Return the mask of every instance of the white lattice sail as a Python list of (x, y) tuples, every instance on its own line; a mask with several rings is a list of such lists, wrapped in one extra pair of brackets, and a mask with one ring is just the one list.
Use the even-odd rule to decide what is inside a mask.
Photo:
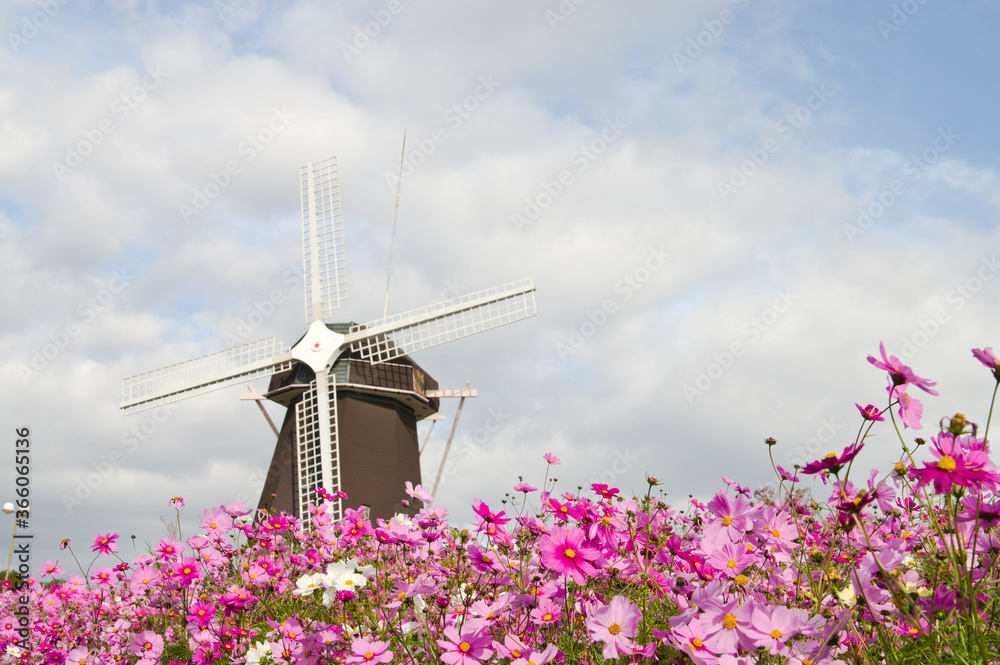
[[(331, 493), (341, 489), (335, 379), (332, 374), (320, 371), (296, 407), (297, 442), (296, 461), (298, 477), (298, 490), (299, 516), (305, 519), (308, 514), (305, 508), (311, 503), (317, 503), (321, 501), (316, 492), (321, 486)], [(338, 521), (342, 517), (341, 500), (334, 504), (334, 519)]]
[(121, 408), (126, 413), (135, 412), (220, 389), (238, 383), (290, 369), (291, 365), (291, 355), (280, 341), (269, 338), (123, 379)]
[(424, 349), (530, 317), (536, 314), (534, 285), (530, 278), (484, 290), (368, 323), (353, 326), (345, 341), (351, 344), (352, 349), (361, 353), (362, 357), (375, 363), (383, 362)]
[(336, 156), (303, 166), (300, 171), (303, 226), (303, 244), (306, 322), (327, 320), (348, 296), (344, 242), (341, 215), (340, 195)]

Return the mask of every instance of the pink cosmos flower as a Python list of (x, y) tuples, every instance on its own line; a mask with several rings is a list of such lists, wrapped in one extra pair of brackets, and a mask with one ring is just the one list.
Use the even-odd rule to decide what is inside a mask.
[(464, 626), (461, 632), (454, 626), (447, 626), (443, 632), (445, 639), (438, 639), (437, 644), (443, 651), (439, 659), (449, 665), (478, 665), (481, 661), (491, 657), (494, 653), (491, 647), (492, 639), (488, 631), (474, 631)]
[(107, 534), (96, 536), (92, 547), (92, 551), (101, 553), (109, 556), (113, 553), (117, 553), (117, 546), (115, 541), (119, 538), (119, 534), (112, 534)]
[(889, 513), (893, 511), (896, 494), (895, 489), (886, 480), (876, 483), (876, 480), (879, 474), (877, 469), (871, 469), (870, 476), (868, 482), (869, 494), (873, 495), (877, 500), (880, 507), (884, 512)]
[(992, 347), (987, 347), (984, 349), (972, 349), (972, 352), (975, 358), (979, 360), (983, 365), (991, 369), (998, 382), (1000, 382), (1000, 361), (993, 352)]
[(560, 606), (550, 600), (542, 600), (540, 604), (531, 611), (529, 615), (530, 620), (535, 624), (541, 626), (558, 623), (561, 617), (561, 611)]
[(592, 639), (604, 643), (603, 655), (605, 659), (615, 658), (624, 653), (631, 653), (631, 649), (634, 645), (633, 638), (637, 635), (638, 624), (642, 616), (641, 612), (637, 606), (631, 603), (623, 596), (615, 596), (608, 605), (591, 612), (586, 621), (586, 625)]
[(758, 557), (747, 549), (746, 545), (742, 543), (731, 543), (727, 542), (713, 552), (707, 559), (707, 563), (719, 570), (727, 577), (733, 578), (742, 573), (744, 569), (758, 563)]
[(521, 482), (514, 486), (514, 491), (528, 493), (532, 492), (537, 491), (537, 488), (525, 482)]
[(185, 557), (179, 562), (175, 564), (171, 570), (173, 574), (172, 579), (179, 582), (185, 588), (189, 586), (200, 578), (200, 572), (197, 559), (190, 557)]
[(780, 477), (785, 480), (792, 483), (799, 482), (801, 480), (791, 474), (779, 465), (777, 465), (776, 468)]
[(730, 497), (727, 492), (718, 492), (706, 507), (718, 519), (711, 519), (705, 524), (704, 533), (706, 538), (718, 543), (725, 542), (739, 542), (745, 533), (752, 529), (752, 522), (749, 516), (750, 506), (746, 498), (742, 495), (738, 495), (735, 500)]
[(233, 520), (225, 510), (219, 506), (205, 511), (200, 523), (205, 530), (206, 537), (213, 539), (221, 538), (233, 528)]
[(183, 498), (179, 496), (176, 496), (171, 498), (168, 502), (169, 507), (176, 509), (180, 509), (184, 507), (185, 503)]
[(143, 565), (136, 569), (132, 574), (130, 578), (130, 587), (133, 593), (141, 594), (159, 581), (160, 575), (156, 569), (147, 565)]
[(551, 465), (557, 465), (561, 463), (559, 458), (555, 454), (546, 452), (542, 457)]
[(885, 351), (884, 344), (880, 341), (880, 353), (883, 361), (879, 361), (871, 355), (866, 359), (877, 368), (886, 370), (889, 374), (890, 381), (895, 386), (907, 384), (912, 384), (932, 395), (938, 395), (938, 392), (930, 388), (937, 383), (917, 376), (894, 355), (887, 356)]
[(675, 626), (670, 631), (661, 631), (653, 629), (653, 634), (666, 644), (682, 651), (687, 655), (698, 665), (713, 665), (718, 662), (714, 654), (706, 647), (704, 642), (706, 636), (699, 618), (695, 617), (687, 623)]
[(234, 502), (236, 503), (225, 504), (225, 510), (228, 515), (233, 518), (243, 517), (252, 513), (253, 511), (246, 508), (244, 502)]
[(188, 614), (186, 618), (189, 631), (193, 626), (202, 629), (207, 628), (214, 618), (216, 613), (214, 605), (204, 601), (199, 601), (188, 607)]
[(759, 647), (768, 649), (771, 655), (788, 655), (790, 648), (786, 643), (799, 632), (808, 620), (808, 612), (799, 608), (791, 609), (782, 606), (775, 606), (768, 609), (758, 607), (752, 616), (750, 633)]
[(544, 665), (554, 660), (558, 654), (558, 649), (556, 645), (550, 643), (543, 651), (539, 652), (533, 650), (524, 657), (519, 658), (513, 661), (511, 665)]
[(411, 481), (405, 481), (405, 491), (410, 497), (421, 501), (427, 504), (431, 504), (433, 501), (433, 496), (419, 484), (414, 487)]
[(584, 545), (585, 534), (582, 529), (575, 527), (571, 531), (556, 526), (550, 532), (543, 535), (539, 543), (539, 551), (544, 565), (559, 574), (571, 576), (577, 584), (584, 585), (588, 577), (594, 576), (597, 572), (597, 565), (601, 560), (600, 552), (595, 548)]
[(54, 564), (52, 561), (46, 560), (41, 571), (43, 577), (47, 575), (53, 575), (53, 576), (65, 573), (66, 571), (59, 568), (59, 563), (57, 560)]
[(352, 641), (352, 655), (347, 658), (345, 662), (349, 665), (353, 665), (359, 663), (387, 663), (392, 661), (394, 655), (392, 651), (386, 650), (390, 643), (383, 641), (374, 641), (368, 638), (357, 638)]
[(163, 638), (152, 631), (147, 630), (135, 636), (132, 641), (131, 646), (132, 654), (149, 659), (159, 659), (162, 654), (164, 646)]
[(109, 587), (114, 579), (113, 572), (112, 570), (106, 567), (99, 567), (97, 571), (91, 575), (91, 581), (103, 587)]
[(892, 387), (891, 385), (886, 389), (890, 391), (890, 399), (897, 399), (899, 408), (898, 414), (903, 421), (904, 427), (916, 430), (922, 429), (922, 424), (919, 422), (923, 412), (923, 406), (921, 402), (912, 397), (904, 390), (902, 386)]
[(501, 658), (520, 659), (525, 655), (529, 653), (529, 649), (522, 640), (511, 634), (505, 634), (503, 644), (494, 641), (493, 646), (496, 650), (496, 652)]
[(95, 661), (90, 657), (89, 650), (83, 647), (79, 647), (71, 650), (66, 654), (66, 663), (70, 665), (90, 665)]
[(185, 548), (185, 545), (170, 537), (164, 537), (160, 539), (155, 551), (157, 558), (160, 562), (172, 562), (181, 557)]
[(704, 642), (707, 647), (718, 654), (731, 654), (735, 652), (738, 645), (750, 650), (755, 648), (754, 641), (749, 632), (755, 607), (753, 600), (745, 600), (742, 604), (737, 600), (724, 603), (716, 597), (710, 597), (703, 600), (700, 607), (704, 612), (701, 616), (701, 624), (706, 636)]

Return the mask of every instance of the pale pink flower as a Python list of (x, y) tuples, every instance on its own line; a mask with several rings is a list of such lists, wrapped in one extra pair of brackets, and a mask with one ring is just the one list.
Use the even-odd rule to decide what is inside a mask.
[(603, 655), (605, 659), (616, 658), (623, 654), (630, 654), (632, 647), (636, 646), (632, 639), (637, 635), (638, 624), (642, 616), (641, 612), (637, 606), (630, 602), (623, 596), (615, 596), (608, 605), (591, 612), (586, 621), (586, 625), (592, 639), (604, 643)]

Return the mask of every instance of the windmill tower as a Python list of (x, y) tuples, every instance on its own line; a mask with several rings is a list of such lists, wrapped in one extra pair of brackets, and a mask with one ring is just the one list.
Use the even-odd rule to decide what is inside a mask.
[[(534, 285), (529, 278), (366, 323), (325, 323), (348, 296), (336, 157), (301, 167), (301, 183), (306, 333), (289, 348), (270, 338), (124, 379), (121, 409), (128, 414), (266, 376), (272, 376), (266, 398), (288, 407), (259, 506), (304, 517), (308, 503), (317, 501), (317, 488), (346, 492), (352, 506), (368, 505), (373, 517), (390, 517), (403, 495), (403, 481), (421, 482), (416, 422), (438, 412), (437, 383), (407, 356), (411, 353), (535, 315)], [(338, 501), (335, 518), (341, 517), (344, 505)]]

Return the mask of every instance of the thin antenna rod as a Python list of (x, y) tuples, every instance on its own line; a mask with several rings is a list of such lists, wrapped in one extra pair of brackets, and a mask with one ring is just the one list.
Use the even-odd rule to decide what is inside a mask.
[(386, 291), (384, 304), (383, 319), (387, 316), (388, 303), (392, 261), (398, 214), (402, 177), (402, 173), (404, 162), (406, 132), (404, 128), (403, 144), (402, 147), (399, 177), (397, 181), (397, 192), (390, 249)]

